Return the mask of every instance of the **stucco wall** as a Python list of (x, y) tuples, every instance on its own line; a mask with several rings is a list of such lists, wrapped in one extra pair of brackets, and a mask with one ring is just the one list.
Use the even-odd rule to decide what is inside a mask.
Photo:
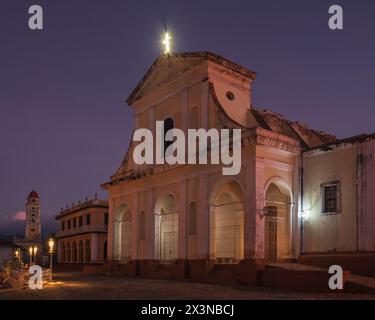
[[(303, 223), (303, 252), (352, 251), (356, 250), (356, 239), (357, 233), (356, 210), (356, 149), (355, 145), (348, 145), (348, 146), (327, 152), (317, 152), (308, 154), (304, 156), (304, 171), (303, 210), (306, 216)], [(323, 183), (328, 183), (338, 181), (340, 186), (340, 210), (338, 214), (322, 214), (322, 204), (321, 187)]]

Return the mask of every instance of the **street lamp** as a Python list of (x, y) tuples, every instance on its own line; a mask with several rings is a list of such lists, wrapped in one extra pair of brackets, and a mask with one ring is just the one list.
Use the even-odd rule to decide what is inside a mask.
[(52, 281), (52, 263), (54, 248), (54, 243), (55, 245), (53, 238), (50, 238), (48, 242), (49, 247), (50, 259), (50, 281)]
[(15, 253), (16, 261), (17, 259), (19, 263), (20, 261), (20, 252), (18, 248), (17, 250), (16, 248)]
[(36, 263), (36, 258), (37, 250), (38, 250), (37, 246), (34, 246), (33, 250), (34, 252), (34, 263)]
[(31, 246), (29, 249), (30, 263), (30, 267), (32, 263), (32, 259), (33, 249)]

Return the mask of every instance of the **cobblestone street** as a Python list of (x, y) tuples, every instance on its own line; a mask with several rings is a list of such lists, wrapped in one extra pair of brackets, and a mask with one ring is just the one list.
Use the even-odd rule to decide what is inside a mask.
[(375, 300), (375, 295), (337, 293), (327, 294), (292, 292), (273, 289), (263, 288), (219, 286), (186, 282), (176, 282), (157, 280), (125, 278), (120, 278), (108, 276), (85, 275), (81, 273), (57, 273), (54, 278), (55, 282), (46, 286), (41, 290), (27, 290), (19, 291), (13, 290), (0, 292), (0, 300), (19, 299), (50, 299), (54, 300), (69, 299), (132, 299), (136, 300), (149, 299), (190, 299), (194, 300), (219, 299), (249, 300), (278, 299), (370, 299)]

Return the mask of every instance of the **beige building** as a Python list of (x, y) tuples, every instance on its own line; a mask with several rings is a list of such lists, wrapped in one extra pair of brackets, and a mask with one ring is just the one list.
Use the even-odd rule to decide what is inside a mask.
[[(258, 269), (263, 267), (265, 263), (277, 261), (297, 261), (306, 253), (328, 253), (334, 250), (341, 251), (374, 250), (373, 215), (370, 205), (373, 198), (367, 200), (366, 208), (358, 209), (358, 190), (358, 149), (366, 148), (369, 157), (372, 151), (362, 144), (340, 143), (330, 134), (312, 129), (302, 123), (290, 121), (272, 111), (255, 108), (252, 103), (252, 87), (257, 73), (212, 53), (199, 52), (167, 55), (160, 55), (127, 100), (134, 113), (134, 130), (147, 127), (155, 134), (156, 121), (163, 121), (166, 128), (179, 128), (186, 134), (189, 128), (217, 129), (228, 128), (241, 130), (241, 166), (239, 175), (223, 176), (221, 164), (137, 165), (132, 158), (136, 143), (132, 141), (121, 165), (108, 182), (101, 185), (109, 194), (108, 260), (115, 266), (121, 265), (125, 274), (149, 276), (204, 278), (219, 265), (228, 264), (235, 268), (243, 282), (254, 283)], [(339, 215), (324, 214), (326, 210), (336, 210)], [(357, 228), (366, 232), (367, 237), (359, 236)], [(373, 164), (369, 162), (366, 173), (373, 169)], [(369, 196), (373, 190), (361, 190)], [(322, 212), (321, 203), (327, 206)]]
[(58, 263), (103, 263), (107, 258), (107, 241), (108, 219), (108, 202), (103, 200), (93, 199), (82, 203), (76, 204), (71, 207), (61, 211), (56, 217), (59, 225), (59, 230), (56, 235), (58, 242)]
[(375, 275), (375, 164), (374, 160), (375, 154), (375, 134), (366, 134), (336, 141), (304, 152), (303, 157), (303, 175), (301, 195), (301, 205), (303, 218), (302, 233), (302, 258), (305, 263), (327, 266), (334, 263), (342, 265), (349, 270), (364, 274)]

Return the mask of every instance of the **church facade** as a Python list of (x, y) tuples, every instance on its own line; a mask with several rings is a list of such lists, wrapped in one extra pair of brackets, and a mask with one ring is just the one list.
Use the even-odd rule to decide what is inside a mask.
[(256, 109), (252, 103), (252, 87), (257, 73), (208, 51), (195, 53), (163, 54), (153, 64), (127, 100), (134, 113), (134, 130), (145, 128), (156, 134), (155, 121), (162, 121), (167, 129), (179, 128), (187, 135), (187, 129), (241, 129), (241, 167), (238, 175), (222, 175), (222, 164), (140, 164), (134, 163), (133, 152), (138, 142), (132, 141), (122, 163), (110, 180), (102, 185), (109, 195), (108, 253), (109, 267), (121, 267), (125, 274), (146, 276), (203, 279), (218, 265), (229, 265), (236, 269), (242, 282), (255, 284), (257, 271), (269, 262), (282, 261), (296, 262), (303, 258), (311, 264), (325, 263), (337, 254), (345, 255), (345, 261), (353, 261), (353, 255), (364, 254), (372, 262), (375, 245), (375, 216), (372, 211), (374, 198), (374, 141), (371, 135), (339, 140), (327, 133), (309, 128), (306, 124), (290, 121), (273, 111)]

